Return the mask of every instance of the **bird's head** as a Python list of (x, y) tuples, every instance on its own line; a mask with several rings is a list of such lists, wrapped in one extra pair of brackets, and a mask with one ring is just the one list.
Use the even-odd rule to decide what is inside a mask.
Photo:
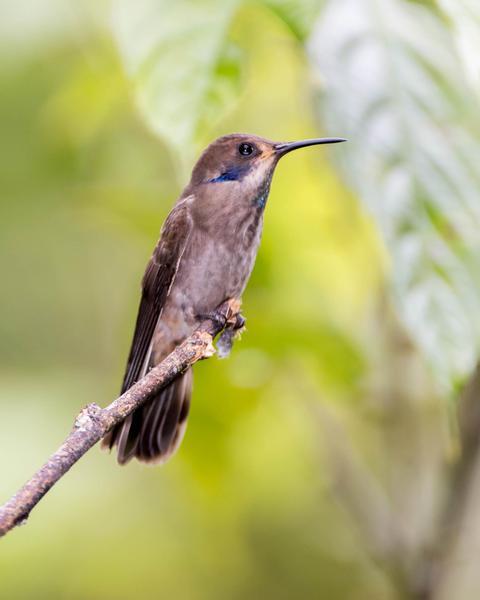
[(193, 169), (191, 183), (193, 185), (230, 185), (234, 182), (241, 182), (243, 187), (253, 189), (269, 183), (276, 165), (281, 157), (294, 150), (313, 145), (343, 142), (344, 138), (321, 138), (282, 143), (274, 142), (257, 136), (246, 134), (231, 134), (219, 138), (209, 145), (201, 156)]

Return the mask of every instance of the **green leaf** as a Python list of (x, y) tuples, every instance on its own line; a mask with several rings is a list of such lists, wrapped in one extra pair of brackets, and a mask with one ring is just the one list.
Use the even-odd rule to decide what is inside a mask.
[(239, 0), (125, 0), (116, 0), (113, 10), (113, 29), (127, 73), (134, 83), (136, 100), (142, 114), (151, 128), (179, 152), (179, 156), (187, 162), (195, 150), (193, 146), (204, 126), (219, 118), (236, 96), (240, 80), (240, 53), (228, 38), (229, 27), (238, 6)]
[(477, 0), (439, 0), (440, 7), (451, 21), (454, 29), (456, 44), (461, 58), (464, 64), (468, 78), (477, 91), (480, 91), (480, 2)]
[[(122, 59), (128, 75), (133, 83), (135, 100), (146, 123), (173, 148), (183, 164), (188, 165), (199, 150), (198, 143), (234, 104), (241, 92), (243, 54), (230, 38), (228, 32), (243, 1), (239, 0), (114, 0), (112, 26)], [(320, 7), (318, 0), (254, 0), (252, 4), (266, 7), (281, 20), (298, 40), (303, 40), (310, 31)]]
[(281, 19), (299, 41), (303, 41), (311, 31), (314, 21), (321, 9), (322, 2), (318, 0), (260, 0), (259, 3), (266, 6)]
[(382, 231), (392, 258), (392, 288), (399, 312), (413, 337), (428, 359), (440, 383), (446, 388), (470, 372), (477, 358), (480, 336), (479, 228), (480, 224), (480, 140), (473, 96), (456, 53), (448, 26), (432, 12), (420, 4), (388, 0), (330, 0), (319, 20), (309, 43), (309, 55), (321, 85), (317, 105), (322, 122), (330, 134), (348, 137), (350, 142), (335, 152), (346, 180), (370, 209)]

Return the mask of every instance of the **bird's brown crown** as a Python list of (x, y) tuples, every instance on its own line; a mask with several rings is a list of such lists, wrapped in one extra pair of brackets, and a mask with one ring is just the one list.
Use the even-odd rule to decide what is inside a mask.
[(195, 185), (203, 183), (211, 183), (241, 180), (260, 161), (266, 159), (275, 160), (275, 143), (255, 135), (236, 133), (220, 137), (209, 145), (201, 155), (194, 168), (191, 182)]

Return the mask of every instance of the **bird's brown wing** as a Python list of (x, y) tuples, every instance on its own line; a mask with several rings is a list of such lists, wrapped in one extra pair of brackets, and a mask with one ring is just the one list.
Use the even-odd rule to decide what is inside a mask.
[(192, 224), (186, 203), (181, 203), (171, 211), (163, 226), (160, 239), (147, 266), (142, 282), (142, 294), (132, 343), (122, 387), (122, 393), (128, 389), (143, 376), (149, 357), (152, 339), (155, 328), (172, 285), (189, 238)]
[[(144, 375), (148, 367), (153, 335), (167, 298), (189, 239), (192, 228), (192, 222), (188, 207), (188, 201), (183, 201), (173, 208), (163, 225), (160, 239), (147, 266), (142, 282), (142, 294), (133, 338), (121, 391), (123, 393)], [(119, 444), (119, 451), (123, 452), (124, 438), (128, 437), (132, 416), (131, 414), (124, 422), (116, 426), (103, 440), (103, 446), (111, 449), (115, 444)]]

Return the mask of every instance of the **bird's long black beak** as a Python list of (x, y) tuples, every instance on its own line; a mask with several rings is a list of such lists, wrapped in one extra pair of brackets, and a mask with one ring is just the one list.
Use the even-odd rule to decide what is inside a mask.
[(314, 145), (327, 144), (339, 143), (347, 141), (346, 139), (342, 138), (318, 138), (314, 139), (310, 139), (298, 141), (293, 142), (281, 143), (275, 145), (275, 152), (280, 156), (297, 149), (305, 147)]

